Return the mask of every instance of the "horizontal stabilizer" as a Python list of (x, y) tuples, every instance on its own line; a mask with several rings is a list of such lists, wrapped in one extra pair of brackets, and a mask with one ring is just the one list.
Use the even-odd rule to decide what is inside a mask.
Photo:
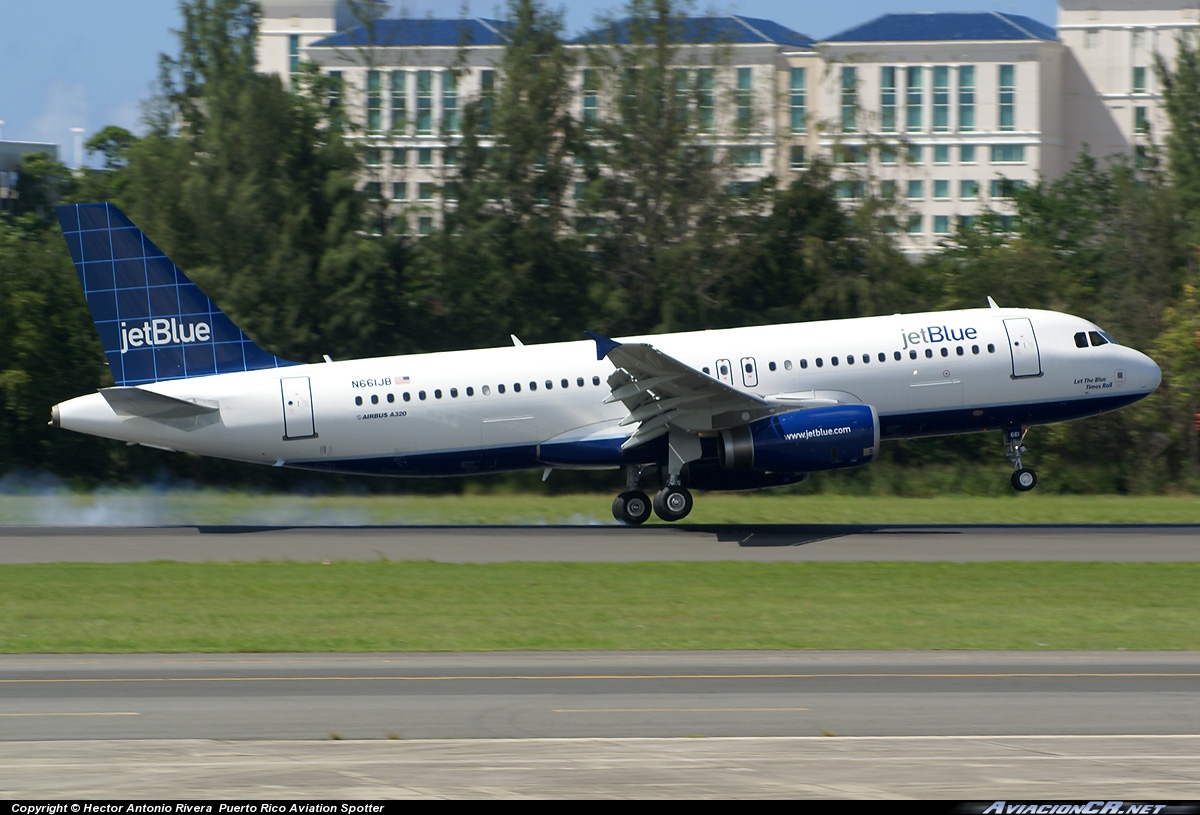
[(216, 403), (184, 400), (136, 387), (113, 387), (99, 390), (117, 415), (134, 416), (156, 420), (185, 419), (217, 412), (220, 408)]

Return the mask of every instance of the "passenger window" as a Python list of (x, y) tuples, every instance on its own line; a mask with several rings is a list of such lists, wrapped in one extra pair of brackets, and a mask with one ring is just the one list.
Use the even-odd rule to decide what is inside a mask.
[(518, 393), (521, 391), (521, 387), (520, 383), (514, 383), (513, 387), (514, 393)]
[(402, 397), (403, 401), (407, 402), (411, 401), (411, 394), (408, 392), (403, 392)]
[(499, 394), (504, 394), (506, 391), (506, 387), (504, 384), (500, 384), (497, 386), (497, 390)]
[(823, 367), (823, 362), (822, 358), (817, 358), (815, 361), (817, 369)]
[(435, 399), (441, 399), (442, 397), (442, 393), (441, 389), (435, 389), (434, 394)]
[(925, 355), (927, 359), (928, 359), (933, 357), (933, 353), (932, 349), (925, 349)]
[(395, 402), (395, 398), (394, 394), (390, 393), (386, 394), (386, 399), (388, 403), (393, 403)]
[(710, 368), (706, 366), (702, 368), (702, 372), (706, 374), (707, 375), (711, 375)]
[(785, 370), (790, 371), (793, 369), (793, 364), (791, 360), (785, 360), (784, 365)]
[(426, 392), (422, 390), (418, 392), (418, 399), (422, 401), (426, 400)]
[(592, 381), (593, 385), (595, 386), (599, 386), (600, 384), (600, 377), (598, 376), (593, 376)]
[(846, 360), (848, 365), (853, 365), (855, 360), (854, 356), (855, 355), (851, 354), (846, 356)]
[(583, 388), (585, 383), (583, 377), (578, 377), (576, 381), (577, 382), (577, 386)]
[(808, 363), (806, 359), (801, 359), (800, 364), (801, 369), (805, 369), (808, 367)]
[(561, 387), (565, 389), (569, 387), (569, 381), (567, 378), (563, 378), (560, 383)]
[(486, 396), (490, 395), (490, 386), (486, 385), (481, 387), (481, 394)]
[(373, 395), (369, 398), (371, 398), (371, 403), (374, 404), (378, 404), (379, 400), (378, 395)]
[(457, 388), (451, 388), (449, 392), (452, 399), (453, 398), (457, 398), (458, 394), (458, 392)]
[(466, 396), (470, 397), (474, 395), (474, 391), (473, 387), (467, 387), (465, 391), (466, 395)]
[(870, 361), (870, 355), (868, 354), (863, 354), (862, 360), (864, 364), (869, 363)]
[(1074, 334), (1074, 339), (1075, 343), (1078, 348), (1088, 348), (1087, 332), (1078, 332)]
[(357, 406), (361, 406), (363, 404), (363, 400), (361, 396), (356, 396), (355, 399), (355, 403)]
[(944, 358), (949, 356), (949, 350), (948, 348), (943, 346), (941, 349), (941, 354)]
[(956, 354), (959, 356), (964, 356), (965, 351), (963, 347), (961, 346), (957, 346), (956, 349)]
[(768, 369), (773, 372), (776, 371), (777, 367), (775, 362), (771, 361), (768, 365)]
[(977, 345), (973, 345), (972, 348), (972, 354), (977, 355), (980, 353), (980, 347)]
[(917, 356), (917, 351), (914, 349), (910, 349), (909, 353), (910, 357), (910, 359), (915, 360), (917, 359), (918, 355)]
[(902, 355), (900, 351), (895, 351), (894, 354), (894, 358), (896, 361), (900, 361), (902, 359)]
[(994, 344), (990, 343), (987, 346), (987, 350), (989, 354), (994, 353), (995, 353), (995, 348)]
[(553, 388), (553, 384), (552, 380), (546, 380), (545, 383), (545, 387), (547, 390), (551, 390)]
[(529, 387), (530, 391), (536, 391), (537, 387), (537, 383), (533, 381), (529, 382)]

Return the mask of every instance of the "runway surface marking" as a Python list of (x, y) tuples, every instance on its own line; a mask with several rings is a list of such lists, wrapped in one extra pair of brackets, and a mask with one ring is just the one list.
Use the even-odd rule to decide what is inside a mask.
[(849, 673), (661, 674), (515, 675), (350, 676), (176, 677), (36, 678), (0, 679), (0, 684), (79, 684), (134, 683), (241, 682), (376, 682), (483, 681), (528, 681), (659, 680), (712, 680), (864, 678), (951, 679), (1044, 678), (1200, 678), (1200, 672), (1044, 672), (948, 673), (932, 673), (859, 672)]
[(800, 707), (721, 707), (683, 708), (645, 707), (643, 708), (605, 708), (583, 709), (553, 709), (553, 713), (578, 714), (603, 713), (638, 713), (651, 712), (681, 713), (742, 712), (789, 712), (810, 711), (810, 708)]
[(27, 712), (25, 713), (0, 713), (0, 718), (52, 717), (84, 717), (107, 716), (137, 716), (142, 714), (135, 712)]

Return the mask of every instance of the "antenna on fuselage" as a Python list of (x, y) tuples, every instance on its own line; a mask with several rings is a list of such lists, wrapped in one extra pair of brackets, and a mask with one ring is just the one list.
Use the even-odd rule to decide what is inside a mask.
[(998, 309), (1000, 308), (991, 296), (987, 296), (987, 301), (991, 309)]

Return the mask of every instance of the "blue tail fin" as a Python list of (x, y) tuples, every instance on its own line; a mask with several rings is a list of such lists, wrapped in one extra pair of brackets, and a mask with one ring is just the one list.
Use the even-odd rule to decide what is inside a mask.
[(121, 386), (295, 365), (260, 349), (121, 212), (112, 204), (82, 204), (57, 207), (57, 214), (116, 383)]

